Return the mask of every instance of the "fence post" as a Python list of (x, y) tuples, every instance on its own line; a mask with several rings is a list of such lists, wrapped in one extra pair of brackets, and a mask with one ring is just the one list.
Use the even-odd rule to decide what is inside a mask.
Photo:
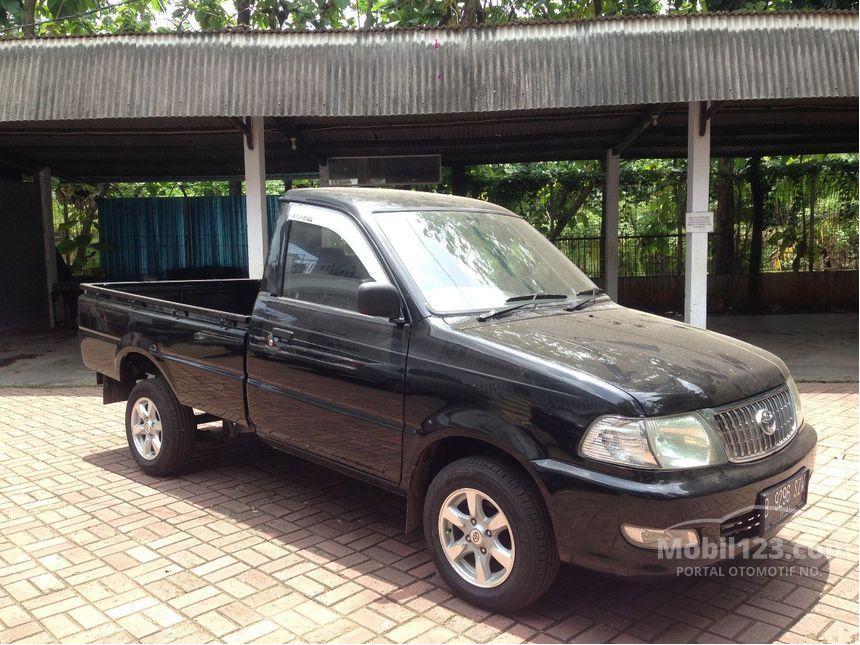
[(817, 173), (813, 173), (810, 179), (810, 207), (809, 230), (808, 261), (808, 269), (811, 273), (814, 269), (815, 253), (815, 214), (817, 195)]
[(750, 161), (749, 181), (752, 204), (752, 235), (750, 245), (750, 255), (747, 296), (748, 300), (748, 308), (752, 311), (757, 313), (760, 308), (759, 296), (760, 292), (760, 281), (763, 250), (763, 239), (765, 195), (766, 191), (761, 175), (761, 157), (753, 157)]

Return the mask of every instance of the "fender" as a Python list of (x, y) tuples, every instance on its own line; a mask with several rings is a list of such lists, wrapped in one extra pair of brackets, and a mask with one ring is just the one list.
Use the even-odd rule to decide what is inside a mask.
[(527, 429), (503, 416), (503, 412), (490, 409), (459, 406), (449, 406), (435, 413), (424, 421), (415, 435), (437, 441), (448, 436), (459, 436), (481, 440), (516, 457), (518, 461), (538, 459), (546, 457), (546, 451), (531, 435)]
[(453, 453), (444, 457), (448, 461), (458, 458), (456, 445), (468, 446), (467, 454), (474, 454), (474, 447), (482, 445), (506, 456), (520, 465), (528, 474), (546, 501), (550, 500), (550, 495), (532, 464), (533, 460), (545, 458), (547, 453), (532, 436), (527, 429), (485, 409), (463, 408), (448, 408), (435, 414), (423, 424), (421, 429), (404, 435), (403, 462), (403, 487), (406, 491), (407, 503), (406, 533), (419, 527), (422, 522), (424, 496), (434, 470), (434, 460), (440, 448), (452, 447)]
[(123, 336), (117, 345), (114, 361), (114, 372), (105, 376), (103, 398), (105, 403), (119, 402), (126, 400), (135, 384), (134, 375), (127, 374), (123, 369), (123, 363), (129, 356), (139, 356), (145, 359), (154, 366), (158, 375), (165, 379), (170, 387), (175, 392), (174, 384), (164, 359), (157, 347), (156, 343), (137, 332), (133, 332)]

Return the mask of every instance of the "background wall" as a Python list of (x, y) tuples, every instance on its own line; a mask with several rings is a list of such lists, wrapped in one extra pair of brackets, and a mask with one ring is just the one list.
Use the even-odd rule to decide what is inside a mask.
[(2, 281), (0, 288), (0, 328), (23, 327), (48, 327), (48, 301), (44, 253), (41, 202), (38, 182), (26, 183), (0, 180), (0, 237), (3, 247), (0, 257), (0, 274)]

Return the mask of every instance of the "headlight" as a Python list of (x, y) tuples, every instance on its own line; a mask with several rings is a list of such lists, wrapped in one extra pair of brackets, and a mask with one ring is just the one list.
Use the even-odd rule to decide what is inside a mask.
[(580, 453), (584, 456), (600, 461), (641, 468), (660, 468), (649, 445), (645, 429), (644, 420), (605, 416), (597, 419), (589, 427), (580, 445)]
[(658, 469), (675, 469), (699, 467), (725, 462), (726, 458), (718, 438), (704, 419), (696, 413), (675, 416), (642, 418), (630, 418), (610, 416), (600, 417), (590, 425), (580, 445), (580, 455), (597, 460), (635, 468)]
[(800, 395), (796, 384), (793, 378), (790, 375), (787, 380), (787, 383), (794, 410), (794, 415), (796, 423), (796, 428), (800, 428), (803, 422), (803, 416)]

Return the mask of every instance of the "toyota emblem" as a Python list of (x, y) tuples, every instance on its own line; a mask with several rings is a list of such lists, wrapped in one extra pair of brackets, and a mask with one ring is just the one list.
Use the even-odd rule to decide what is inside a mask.
[(770, 436), (774, 434), (776, 430), (776, 419), (773, 413), (766, 409), (759, 409), (755, 415), (755, 419), (761, 429), (766, 435)]

